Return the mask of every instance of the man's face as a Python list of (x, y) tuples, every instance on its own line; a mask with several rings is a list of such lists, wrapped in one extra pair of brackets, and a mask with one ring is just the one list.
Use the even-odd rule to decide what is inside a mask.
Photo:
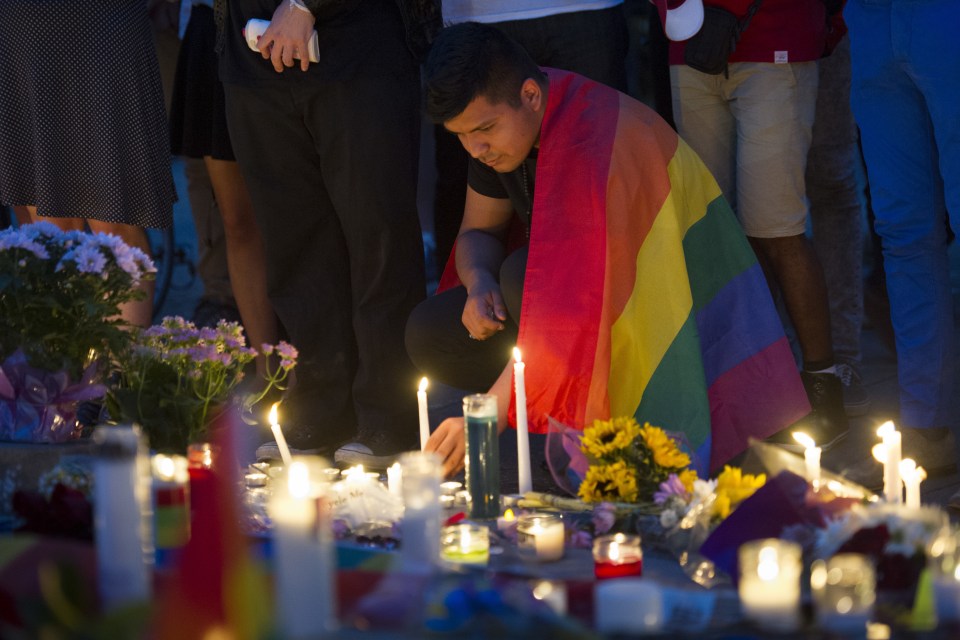
[(486, 164), (497, 172), (504, 173), (517, 169), (537, 143), (543, 115), (544, 96), (536, 82), (529, 78), (521, 88), (521, 104), (517, 108), (505, 102), (493, 105), (484, 95), (474, 98), (460, 114), (444, 123), (445, 128), (456, 135), (470, 155)]

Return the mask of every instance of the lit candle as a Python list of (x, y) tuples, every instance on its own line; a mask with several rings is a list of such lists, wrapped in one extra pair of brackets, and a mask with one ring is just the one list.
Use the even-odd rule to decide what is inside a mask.
[(513, 351), (514, 361), (514, 375), (516, 406), (517, 448), (518, 456), (518, 493), (523, 494), (532, 491), (529, 445), (527, 410), (527, 404), (525, 388), (525, 365), (521, 357), (521, 353), (518, 347), (514, 347)]
[(799, 612), (801, 592), (800, 579), (802, 569), (800, 544), (777, 539), (761, 539), (745, 543), (739, 548), (739, 563), (740, 579), (738, 589), (743, 613), (761, 627), (785, 631), (794, 630), (799, 624)]
[(921, 506), (920, 487), (921, 482), (927, 477), (927, 473), (923, 467), (917, 466), (913, 459), (907, 458), (900, 462), (899, 470), (905, 489), (906, 497), (905, 504), (907, 508), (916, 509)]
[(502, 516), (497, 518), (497, 528), (503, 535), (511, 535), (516, 530), (517, 524), (517, 519), (512, 509), (507, 509)]
[(433, 571), (439, 563), (439, 551), (441, 530), (440, 491), (440, 483), (442, 472), (442, 464), (438, 454), (421, 452), (408, 452), (401, 455), (399, 463), (402, 467), (402, 496), (404, 504), (404, 514), (400, 525), (403, 541), (400, 551), (402, 569), (406, 572), (423, 573)]
[(559, 615), (563, 616), (567, 614), (567, 591), (565, 583), (561, 581), (545, 580), (535, 580), (531, 585), (533, 597), (537, 600), (543, 602)]
[(426, 390), (428, 386), (428, 379), (424, 376), (420, 381), (417, 395), (418, 401), (419, 423), (420, 432), (421, 450), (425, 450), (426, 444), (430, 436), (429, 421), (427, 398)]
[(597, 537), (594, 541), (592, 551), (594, 561), (595, 577), (600, 580), (612, 578), (635, 577), (642, 575), (643, 567), (643, 556), (640, 536), (619, 533)]
[(902, 503), (902, 491), (900, 475), (901, 447), (901, 433), (897, 431), (892, 421), (887, 421), (878, 428), (877, 435), (881, 437), (883, 442), (884, 463), (884, 496), (888, 503)]
[(448, 481), (441, 483), (440, 487), (442, 495), (446, 495), (453, 496), (462, 489), (463, 486), (462, 483), (455, 481)]
[(817, 490), (820, 480), (821, 468), (820, 463), (822, 450), (817, 446), (812, 438), (806, 434), (801, 432), (794, 432), (793, 436), (796, 441), (804, 446), (804, 456), (807, 478), (814, 490)]
[(336, 628), (335, 591), (336, 555), (329, 513), (323, 504), (325, 476), (322, 472), (325, 463), (319, 458), (299, 457), (286, 466), (284, 475), (276, 482), (269, 506), (269, 512), (274, 524), (273, 533), (276, 567), (276, 599), (279, 609), (278, 620), (284, 636), (293, 638), (324, 637)]
[(565, 533), (563, 523), (559, 517), (550, 515), (526, 514), (517, 519), (517, 538), (518, 552), (521, 558), (543, 562), (556, 561), (563, 557)]
[(278, 407), (279, 403), (274, 403), (269, 413), (269, 420), (271, 425), (271, 429), (277, 444), (284, 466), (289, 466), (291, 462), (291, 454), (288, 446), (278, 421)]
[(452, 564), (485, 565), (489, 558), (489, 531), (486, 526), (471, 524), (458, 524), (442, 528), (440, 554), (443, 560)]
[(387, 469), (388, 489), (390, 493), (402, 498), (402, 470), (399, 462), (396, 462)]
[(161, 568), (172, 565), (176, 560), (182, 547), (187, 543), (190, 533), (190, 520), (187, 461), (184, 456), (172, 456), (157, 454), (151, 458), (153, 480), (152, 487), (154, 530), (154, 540), (157, 564)]
[(826, 631), (848, 637), (863, 637), (875, 603), (875, 574), (871, 560), (864, 555), (852, 553), (842, 553), (834, 556), (827, 560), (815, 560), (811, 568), (811, 588), (816, 609), (816, 618), (821, 627)]

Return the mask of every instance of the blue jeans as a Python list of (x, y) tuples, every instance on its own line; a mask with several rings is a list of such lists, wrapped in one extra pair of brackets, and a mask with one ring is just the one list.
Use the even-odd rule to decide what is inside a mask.
[(957, 426), (955, 406), (955, 335), (947, 253), (947, 210), (954, 212), (953, 229), (960, 232), (960, 125), (960, 38), (956, 37), (960, 19), (960, 4), (954, 0), (849, 0), (844, 13), (850, 34), (852, 59), (852, 107), (860, 128), (878, 234), (882, 241), (892, 322), (896, 338), (902, 421), (908, 427)]

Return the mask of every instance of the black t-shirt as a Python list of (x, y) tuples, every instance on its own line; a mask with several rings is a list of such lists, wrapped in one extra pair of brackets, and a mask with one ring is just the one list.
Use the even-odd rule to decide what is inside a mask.
[(512, 172), (500, 173), (471, 157), (468, 169), (468, 184), (473, 190), (482, 195), (493, 198), (509, 198), (519, 218), (529, 232), (533, 207), (537, 154), (538, 149), (534, 148), (521, 166)]
[(416, 62), (406, 45), (403, 21), (395, 0), (357, 0), (353, 3), (342, 3), (346, 8), (332, 16), (317, 19), (315, 24), (320, 52), (318, 63), (311, 63), (306, 73), (301, 72), (297, 61), (293, 67), (277, 73), (270, 62), (248, 47), (242, 33), (247, 20), (255, 18), (269, 21), (281, 0), (227, 0), (227, 14), (225, 24), (224, 47), (220, 60), (220, 78), (224, 82), (246, 86), (276, 86), (280, 84), (302, 81), (338, 81), (361, 77), (396, 76), (416, 72)]

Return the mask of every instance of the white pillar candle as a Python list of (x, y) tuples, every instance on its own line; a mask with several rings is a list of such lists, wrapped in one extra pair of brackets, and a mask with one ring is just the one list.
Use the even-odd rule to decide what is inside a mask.
[(738, 589), (743, 613), (761, 627), (783, 631), (795, 630), (798, 626), (801, 591), (800, 582), (802, 567), (800, 546), (792, 542), (776, 539), (763, 539), (744, 543), (738, 552), (740, 577)]
[(822, 449), (816, 445), (813, 439), (805, 433), (799, 432), (795, 432), (793, 435), (796, 441), (804, 446), (804, 456), (806, 473), (806, 477), (815, 491), (817, 490), (820, 482), (821, 468), (820, 464)]
[(274, 403), (269, 413), (269, 419), (271, 426), (271, 430), (277, 443), (278, 447), (284, 466), (289, 466), (292, 458), (290, 451), (278, 421), (278, 407), (279, 403)]
[(921, 504), (920, 484), (927, 476), (925, 469), (917, 466), (914, 460), (907, 458), (901, 461), (899, 469), (903, 484), (905, 488), (906, 499), (905, 504), (907, 508), (916, 509), (920, 508)]
[(424, 376), (420, 381), (417, 395), (418, 403), (419, 425), (420, 432), (421, 450), (425, 449), (427, 441), (430, 435), (428, 407), (426, 390), (428, 385), (428, 379)]
[(387, 469), (388, 489), (390, 493), (399, 497), (402, 497), (402, 469), (399, 462), (396, 462)]
[(320, 637), (336, 630), (335, 587), (336, 558), (329, 512), (322, 503), (326, 484), (323, 469), (326, 465), (322, 459), (311, 457), (298, 457), (293, 459), (275, 483), (269, 506), (269, 514), (274, 523), (273, 534), (276, 563), (276, 600), (279, 610), (279, 625), (285, 637), (296, 638)]
[(902, 440), (901, 433), (897, 431), (892, 421), (886, 421), (878, 430), (876, 434), (882, 438), (884, 449), (884, 497), (888, 503), (902, 503), (902, 491), (900, 475), (901, 447)]
[(525, 365), (521, 357), (521, 353), (518, 347), (513, 348), (514, 361), (514, 375), (516, 406), (518, 466), (518, 493), (523, 494), (532, 491), (532, 485), (530, 463), (527, 406), (525, 387)]
[(98, 448), (93, 467), (94, 536), (97, 550), (98, 584), (103, 607), (109, 611), (136, 602), (147, 602), (151, 594), (150, 572), (153, 556), (151, 545), (151, 515), (149, 507), (150, 467), (139, 428), (129, 425), (96, 427), (93, 438)]
[(405, 507), (403, 518), (400, 525), (403, 541), (400, 552), (401, 560), (402, 571), (422, 573), (433, 571), (439, 564), (440, 550), (440, 531), (441, 527), (440, 484), (442, 472), (442, 463), (437, 453), (409, 452), (400, 456), (400, 463), (402, 470), (402, 496)]
[(517, 523), (517, 539), (518, 551), (521, 557), (542, 562), (556, 561), (563, 557), (565, 536), (563, 522), (559, 517), (548, 515), (526, 514), (519, 517)]

